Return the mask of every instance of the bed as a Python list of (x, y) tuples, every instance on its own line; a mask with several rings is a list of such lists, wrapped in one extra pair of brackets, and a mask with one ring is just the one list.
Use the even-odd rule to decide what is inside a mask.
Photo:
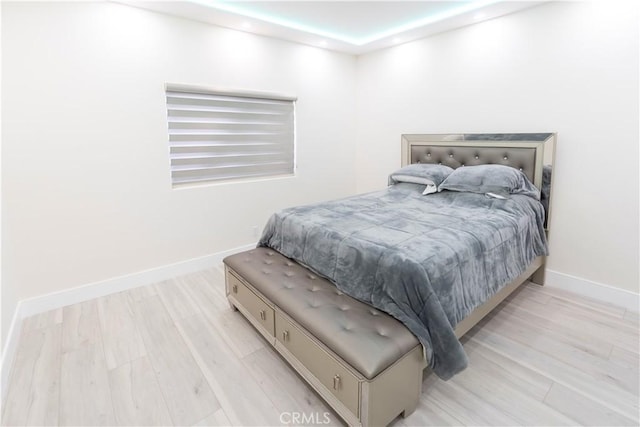
[[(488, 134), (402, 135), (402, 166), (420, 165), (412, 169), (456, 169), (455, 177), (475, 174), (484, 169), (517, 176), (519, 187), (508, 195), (484, 188), (476, 192), (457, 187), (453, 174), (437, 183), (448, 190), (426, 194), (429, 187), (403, 175), (392, 175), (388, 189), (334, 201), (282, 210), (269, 220), (259, 244), (300, 264), (311, 276), (318, 275), (335, 285), (338, 294), (345, 294), (390, 315), (401, 322), (422, 344), (427, 364), (443, 379), (449, 378), (466, 367), (466, 357), (458, 339), (530, 276), (535, 283), (543, 284), (549, 205), (545, 208), (538, 199), (540, 193), (546, 193), (548, 203), (551, 174), (542, 172), (553, 159), (555, 133), (529, 133), (525, 134)], [(244, 279), (240, 278), (268, 307), (273, 299)], [(322, 327), (308, 322), (302, 329), (315, 339)], [(317, 344), (324, 348), (332, 340), (325, 334)], [(362, 402), (350, 412), (358, 415), (367, 404)], [(284, 312), (286, 320), (299, 323), (301, 315), (296, 319)], [(243, 304), (228, 291), (231, 301), (237, 306)], [(265, 282), (261, 277), (254, 276), (253, 282)], [(287, 288), (286, 280), (274, 286)], [(283, 355), (297, 359), (285, 349)], [(259, 316), (266, 321), (266, 316), (261, 309)], [(242, 266), (231, 263), (236, 270)]]

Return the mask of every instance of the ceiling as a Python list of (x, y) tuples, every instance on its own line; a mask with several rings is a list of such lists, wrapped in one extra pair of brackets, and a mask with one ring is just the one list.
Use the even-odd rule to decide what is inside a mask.
[(268, 36), (356, 55), (365, 53), (512, 13), (545, 2), (539, 1), (457, 0), (453, 1), (265, 1), (185, 0), (176, 1), (120, 0), (121, 3), (247, 32)]

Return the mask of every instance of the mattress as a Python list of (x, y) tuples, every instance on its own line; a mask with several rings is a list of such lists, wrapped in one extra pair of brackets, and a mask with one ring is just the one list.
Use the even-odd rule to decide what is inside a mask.
[(490, 198), (482, 194), (445, 191), (422, 196), (423, 185), (399, 183), (384, 190), (337, 200), (286, 209), (274, 214), (268, 222), (258, 245), (269, 247), (295, 260), (334, 283), (342, 292), (388, 313), (403, 323), (423, 343), (429, 365), (442, 379), (447, 379), (467, 367), (467, 358), (454, 332), (455, 326), (477, 307), (522, 273), (536, 257), (548, 253), (544, 230), (544, 210), (538, 199), (523, 195), (514, 195), (504, 200)]

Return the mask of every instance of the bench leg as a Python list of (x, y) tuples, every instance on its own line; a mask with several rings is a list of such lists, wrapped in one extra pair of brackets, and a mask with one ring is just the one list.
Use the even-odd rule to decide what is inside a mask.
[(405, 408), (401, 414), (403, 418), (406, 418), (412, 414), (416, 409), (418, 404), (418, 400), (420, 399), (417, 399), (409, 405), (405, 407)]
[(418, 345), (412, 350), (385, 370), (371, 381), (363, 383), (361, 398), (361, 422), (363, 426), (374, 426), (387, 425), (400, 414), (404, 417), (411, 415), (417, 407), (420, 398), (422, 387), (422, 377), (424, 364), (422, 346)]
[(413, 393), (408, 396), (407, 403), (404, 408), (403, 412), (401, 414), (403, 418), (406, 418), (412, 414), (416, 409), (419, 403), (419, 400), (422, 393), (422, 375), (423, 371), (421, 373), (413, 383), (414, 384), (406, 383), (409, 388), (413, 387), (414, 390)]

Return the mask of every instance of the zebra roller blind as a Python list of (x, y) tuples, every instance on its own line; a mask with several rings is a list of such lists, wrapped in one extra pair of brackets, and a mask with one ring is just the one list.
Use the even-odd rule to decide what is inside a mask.
[(185, 184), (293, 174), (295, 165), (295, 98), (290, 97), (242, 92), (227, 92), (182, 85), (166, 85), (171, 176), (173, 187)]

